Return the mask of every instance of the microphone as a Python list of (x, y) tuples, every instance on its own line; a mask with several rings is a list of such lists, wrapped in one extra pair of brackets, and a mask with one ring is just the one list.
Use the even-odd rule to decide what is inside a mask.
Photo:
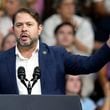
[[(18, 77), (20, 80), (24, 85), (27, 89), (29, 95), (30, 94), (31, 94), (32, 89), (35, 84), (38, 80), (39, 78), (40, 80), (40, 71), (39, 67), (36, 67), (34, 68), (33, 77), (30, 81), (27, 79), (26, 80), (25, 68), (21, 66), (20, 68), (19, 66), (17, 73), (18, 71)], [(27, 81), (28, 81), (28, 85), (24, 82)], [(31, 85), (31, 81), (33, 81), (32, 86)]]
[(18, 77), (22, 83), (23, 83), (26, 88), (27, 88), (27, 86), (25, 82), (26, 81), (27, 81), (25, 73), (25, 68), (21, 66), (20, 68), (19, 66), (17, 73), (18, 73)]
[(38, 80), (39, 78), (40, 80), (40, 68), (38, 67), (36, 67), (34, 68), (33, 77), (31, 81), (33, 81), (32, 88)]

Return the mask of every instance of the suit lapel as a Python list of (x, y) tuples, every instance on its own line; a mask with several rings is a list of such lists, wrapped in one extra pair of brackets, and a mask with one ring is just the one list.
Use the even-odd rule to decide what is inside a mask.
[(45, 59), (47, 55), (48, 50), (47, 50), (45, 46), (40, 42), (39, 56), (39, 65), (41, 73), (41, 91), (43, 95), (45, 92), (45, 75), (46, 71), (45, 64)]
[(14, 94), (18, 94), (18, 91), (16, 77), (16, 58), (15, 51), (15, 47), (13, 48), (9, 51), (9, 56), (7, 61), (7, 65), (9, 73), (11, 84), (12, 89), (13, 87), (12, 93)]

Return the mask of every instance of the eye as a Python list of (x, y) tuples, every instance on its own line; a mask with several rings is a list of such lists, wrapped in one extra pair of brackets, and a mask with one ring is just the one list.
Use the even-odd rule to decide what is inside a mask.
[(59, 31), (59, 34), (64, 34), (64, 32), (63, 31)]
[(14, 25), (17, 27), (23, 26), (21, 25), (23, 24), (19, 23)]
[(27, 26), (32, 26), (34, 24), (31, 23), (27, 23)]

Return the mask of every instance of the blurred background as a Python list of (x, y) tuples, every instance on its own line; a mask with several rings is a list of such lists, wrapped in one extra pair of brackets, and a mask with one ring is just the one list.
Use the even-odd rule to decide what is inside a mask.
[[(40, 17), (41, 17), (43, 27), (44, 27), (43, 31), (40, 37), (40, 40), (50, 46), (57, 45), (64, 47), (67, 51), (72, 53), (73, 54), (77, 54), (84, 55), (88, 56), (95, 53), (106, 41), (109, 37), (110, 31), (110, 0), (0, 0), (0, 52), (5, 51), (11, 48), (16, 45), (16, 37), (13, 32), (12, 25), (12, 17), (15, 12), (19, 9), (23, 7), (33, 8), (36, 12), (38, 12)], [(86, 75), (80, 76), (72, 76), (67, 73), (67, 76), (65, 76), (66, 85), (65, 86), (66, 95), (72, 95), (76, 94), (80, 95), (83, 108), (83, 110), (110, 110), (110, 63), (108, 63), (97, 73), (96, 74), (92, 74), (85, 76)]]

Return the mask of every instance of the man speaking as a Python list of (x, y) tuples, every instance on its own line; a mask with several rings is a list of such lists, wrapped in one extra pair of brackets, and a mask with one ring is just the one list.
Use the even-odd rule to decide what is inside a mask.
[(18, 10), (13, 17), (13, 29), (16, 35), (17, 43), (17, 45), (13, 48), (7, 51), (0, 53), (0, 94), (42, 94), (46, 95), (51, 94), (55, 95), (60, 94), (65, 94), (65, 74), (68, 73), (72, 75), (85, 74), (95, 72), (102, 68), (110, 59), (110, 37), (108, 40), (102, 48), (94, 55), (89, 57), (74, 55), (71, 54), (66, 52), (64, 48), (58, 47), (50, 47), (45, 44), (41, 43), (39, 40), (39, 35), (41, 34), (42, 30), (42, 26), (38, 14), (33, 11), (33, 10), (23, 8), (19, 10)]

